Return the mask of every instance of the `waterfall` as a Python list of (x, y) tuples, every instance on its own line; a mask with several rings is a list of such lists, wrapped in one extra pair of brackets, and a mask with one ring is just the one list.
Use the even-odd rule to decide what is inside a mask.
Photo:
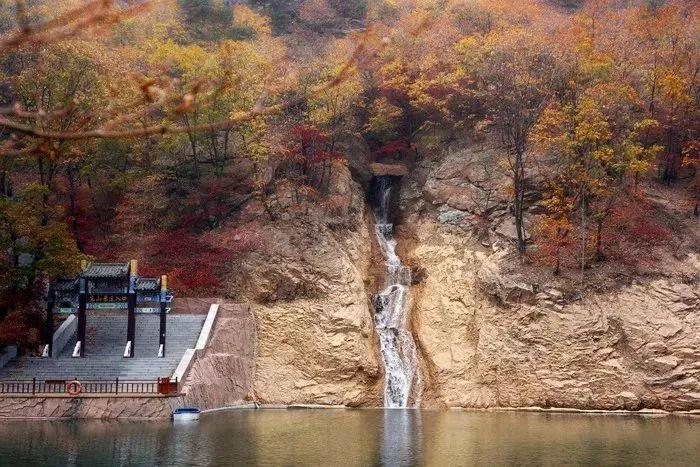
[(409, 322), (411, 270), (402, 263), (396, 252), (396, 241), (393, 237), (393, 225), (391, 221), (391, 200), (393, 184), (393, 177), (377, 177), (376, 182), (376, 193), (378, 204), (376, 212), (376, 236), (386, 264), (387, 272), (383, 290), (374, 297), (375, 324), (380, 340), (380, 347), (385, 369), (384, 406), (392, 408), (407, 407), (412, 393), (414, 394), (413, 403), (418, 406), (421, 389), (420, 373), (418, 369), (417, 350), (410, 328)]

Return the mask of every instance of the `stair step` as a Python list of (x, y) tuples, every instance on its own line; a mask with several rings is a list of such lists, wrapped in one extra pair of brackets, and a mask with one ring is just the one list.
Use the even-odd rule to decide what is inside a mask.
[(136, 315), (136, 333), (134, 345), (134, 358), (127, 359), (123, 358), (126, 336), (127, 316), (87, 316), (87, 337), (84, 358), (71, 358), (76, 341), (76, 336), (72, 337), (61, 353), (52, 358), (25, 357), (13, 360), (4, 368), (0, 370), (0, 379), (30, 380), (35, 377), (39, 379), (71, 379), (75, 377), (86, 380), (93, 379), (98, 380), (119, 378), (151, 380), (160, 377), (170, 376), (177, 366), (186, 350), (195, 346), (205, 319), (206, 315), (169, 315), (167, 319), (166, 356), (158, 359), (160, 324), (160, 317), (156, 315)]

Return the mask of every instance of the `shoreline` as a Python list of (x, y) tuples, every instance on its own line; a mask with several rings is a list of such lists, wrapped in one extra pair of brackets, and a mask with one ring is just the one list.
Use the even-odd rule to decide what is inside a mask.
[[(487, 408), (465, 407), (431, 408), (409, 408), (355, 407), (340, 405), (306, 404), (269, 404), (248, 403), (235, 405), (202, 410), (202, 415), (210, 415), (215, 413), (242, 410), (390, 410), (404, 410), (434, 412), (498, 412), (555, 414), (625, 416), (658, 417), (679, 416), (677, 417), (700, 418), (700, 409), (685, 411), (667, 411), (660, 409), (621, 410), (583, 409), (560, 407), (545, 408), (536, 406), (518, 407), (497, 407)], [(46, 416), (0, 416), (0, 424), (4, 421), (79, 421), (90, 420), (113, 421), (162, 421), (169, 420), (169, 417), (156, 416), (96, 417)]]
[(661, 417), (669, 416), (700, 417), (700, 408), (688, 411), (668, 411), (660, 409), (622, 410), (588, 409), (581, 409), (561, 407), (546, 408), (534, 406), (520, 407), (501, 407), (485, 408), (463, 407), (450, 407), (443, 409), (414, 408), (354, 407), (342, 405), (300, 404), (283, 405), (279, 404), (247, 404), (203, 410), (201, 414), (211, 414), (219, 412), (241, 410), (362, 410), (410, 410), (430, 412), (445, 412), (450, 411), (461, 412), (507, 412), (569, 414), (598, 415)]

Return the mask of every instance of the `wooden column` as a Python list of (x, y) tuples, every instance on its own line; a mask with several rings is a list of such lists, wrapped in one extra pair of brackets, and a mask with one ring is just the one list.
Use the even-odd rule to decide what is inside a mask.
[(80, 280), (78, 318), (77, 340), (81, 343), (79, 357), (84, 357), (86, 345), (86, 311), (87, 299), (86, 280), (82, 278)]
[(50, 284), (49, 288), (47, 300), (46, 319), (45, 324), (45, 333), (44, 340), (46, 345), (48, 345), (48, 357), (52, 357), (53, 347), (54, 323), (53, 315), (53, 311), (55, 303), (55, 294), (52, 286)]
[(166, 300), (167, 288), (167, 276), (163, 275), (161, 278), (160, 301), (160, 324), (159, 345), (159, 349), (162, 345), (162, 357), (165, 357), (166, 347), (166, 332), (167, 310), (166, 312), (167, 304)]
[(134, 353), (135, 345), (135, 317), (136, 295), (131, 288), (128, 294), (127, 299), (128, 312), (127, 333), (127, 342), (131, 342), (131, 346), (130, 353), (128, 356), (129, 358), (133, 357)]
[(135, 288), (138, 271), (138, 264), (136, 260), (132, 259), (129, 265), (129, 270), (127, 288), (127, 307), (128, 311), (127, 330), (127, 336), (126, 343), (131, 342), (130, 353), (124, 356), (128, 358), (133, 358), (135, 350), (135, 321), (136, 295)]

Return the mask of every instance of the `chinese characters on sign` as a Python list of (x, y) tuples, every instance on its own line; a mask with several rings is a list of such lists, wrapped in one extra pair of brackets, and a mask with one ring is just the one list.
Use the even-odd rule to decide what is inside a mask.
[(127, 294), (89, 294), (87, 297), (87, 303), (127, 303)]

